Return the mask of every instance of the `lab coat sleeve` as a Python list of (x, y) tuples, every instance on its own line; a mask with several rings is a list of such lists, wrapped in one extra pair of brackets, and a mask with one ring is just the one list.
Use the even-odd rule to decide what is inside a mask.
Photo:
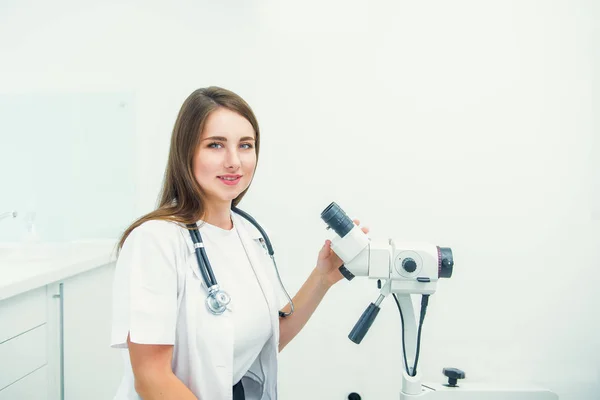
[(172, 229), (167, 221), (148, 221), (133, 230), (125, 242), (118, 260), (115, 273), (112, 347), (125, 347), (128, 332), (132, 342), (143, 344), (174, 344), (177, 318), (177, 248), (173, 239), (177, 235), (168, 235)]

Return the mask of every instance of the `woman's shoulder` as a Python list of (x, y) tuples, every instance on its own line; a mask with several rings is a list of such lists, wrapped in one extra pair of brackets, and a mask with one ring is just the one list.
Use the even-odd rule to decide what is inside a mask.
[(177, 222), (168, 220), (160, 219), (151, 219), (144, 222), (131, 231), (133, 232), (142, 233), (158, 236), (162, 236), (165, 237), (178, 235), (182, 229), (185, 229), (183, 225)]
[(170, 244), (171, 246), (180, 247), (184, 242), (184, 235), (183, 234), (186, 229), (185, 226), (178, 222), (160, 219), (154, 219), (145, 221), (133, 229), (126, 241), (144, 241), (157, 242), (163, 244)]
[(172, 234), (182, 229), (185, 229), (181, 223), (174, 221), (162, 219), (150, 219), (142, 223), (137, 227), (135, 229), (149, 232), (153, 232), (161, 234)]
[(176, 222), (155, 219), (145, 221), (133, 229), (125, 240), (118, 257), (118, 264), (119, 268), (130, 268), (131, 265), (144, 263), (146, 271), (152, 267), (161, 269), (165, 267), (179, 271), (184, 264), (184, 255), (189, 252), (188, 245), (185, 240), (184, 234), (186, 230), (185, 226)]

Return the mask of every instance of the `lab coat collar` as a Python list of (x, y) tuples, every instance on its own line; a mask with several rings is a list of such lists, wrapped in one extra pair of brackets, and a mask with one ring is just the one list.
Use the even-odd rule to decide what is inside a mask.
[[(260, 231), (255, 227), (251, 223), (241, 216), (237, 214), (232, 210), (230, 210), (233, 224), (237, 228), (241, 235), (241, 230), (244, 229), (247, 231), (248, 236), (252, 239), (258, 240), (262, 238)], [(194, 245), (190, 235), (188, 229), (185, 225), (181, 225), (185, 230), (185, 242), (187, 246), (189, 253), (194, 253), (195, 251)], [(195, 223), (199, 226), (205, 221), (200, 220)]]

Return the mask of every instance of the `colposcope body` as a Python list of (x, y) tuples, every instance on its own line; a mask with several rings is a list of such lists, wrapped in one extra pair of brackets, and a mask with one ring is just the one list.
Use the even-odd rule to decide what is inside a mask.
[(451, 276), (453, 263), (452, 254), (450, 248), (444, 248), (425, 242), (413, 242), (391, 239), (369, 239), (359, 226), (355, 226), (342, 237), (338, 235), (332, 238), (332, 250), (343, 260), (345, 268), (354, 276), (364, 276), (372, 279), (391, 280), (391, 292), (398, 293), (421, 294), (434, 294), (439, 278)]

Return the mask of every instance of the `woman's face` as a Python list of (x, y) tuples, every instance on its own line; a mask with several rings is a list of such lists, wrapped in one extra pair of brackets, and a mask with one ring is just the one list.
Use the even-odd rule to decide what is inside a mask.
[(247, 188), (251, 182), (256, 164), (255, 139), (255, 132), (249, 121), (236, 112), (221, 107), (210, 113), (206, 121), (193, 161), (193, 171), (195, 178), (207, 195), (207, 205), (221, 205), (230, 207), (231, 201)]

